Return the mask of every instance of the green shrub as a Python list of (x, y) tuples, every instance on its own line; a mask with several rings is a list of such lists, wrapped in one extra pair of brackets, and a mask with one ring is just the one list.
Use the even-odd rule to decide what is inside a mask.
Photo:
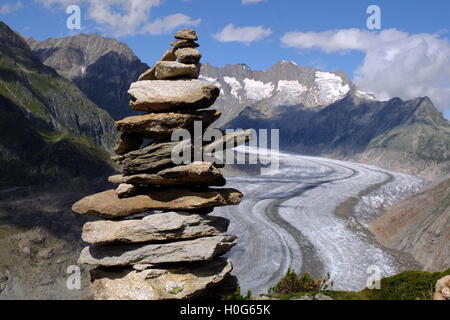
[(235, 292), (227, 296), (223, 297), (223, 300), (250, 300), (252, 295), (251, 291), (247, 291), (247, 293), (244, 297), (241, 293), (241, 289), (240, 286), (238, 286)]
[(289, 269), (287, 273), (280, 281), (277, 285), (269, 290), (269, 294), (280, 295), (287, 295), (295, 293), (304, 292), (312, 292), (325, 291), (330, 290), (334, 283), (330, 281), (330, 276), (328, 273), (326, 277), (320, 278), (316, 280), (308, 273), (298, 276), (293, 270)]

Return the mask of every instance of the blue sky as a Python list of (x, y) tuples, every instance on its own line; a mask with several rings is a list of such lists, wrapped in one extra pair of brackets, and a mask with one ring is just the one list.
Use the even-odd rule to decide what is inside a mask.
[[(450, 118), (450, 0), (409, 1), (403, 0), (375, 0), (371, 1), (359, 0), (334, 1), (330, 0), (303, 1), (295, 0), (114, 0), (2, 0), (0, 4), (0, 19), (22, 34), (42, 41), (51, 37), (62, 37), (74, 34), (99, 32), (103, 35), (116, 38), (128, 44), (141, 59), (152, 65), (168, 47), (174, 30), (191, 25), (198, 31), (204, 61), (220, 66), (232, 63), (246, 63), (254, 69), (267, 69), (276, 62), (282, 60), (293, 61), (300, 65), (312, 66), (328, 71), (343, 70), (364, 90), (373, 92), (382, 99), (399, 96), (405, 99), (417, 96), (429, 95)], [(68, 30), (65, 23), (69, 15), (65, 13), (66, 6), (77, 3), (81, 9), (81, 30)], [(378, 5), (381, 10), (381, 30), (367, 30), (366, 21), (369, 16), (366, 12), (368, 5)]]

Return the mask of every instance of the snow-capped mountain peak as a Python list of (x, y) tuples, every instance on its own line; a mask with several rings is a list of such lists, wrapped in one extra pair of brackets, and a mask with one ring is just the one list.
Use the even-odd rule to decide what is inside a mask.
[(202, 66), (200, 79), (216, 84), (221, 90), (221, 95), (215, 106), (223, 112), (223, 124), (230, 120), (248, 106), (256, 107), (266, 114), (270, 114), (285, 106), (296, 106), (300, 108), (321, 109), (343, 98), (352, 91), (361, 99), (374, 100), (373, 95), (356, 89), (353, 83), (341, 72), (324, 72), (313, 68), (300, 66), (290, 61), (280, 61), (266, 71), (257, 71), (244, 64), (228, 65), (221, 67), (215, 67), (207, 63)]

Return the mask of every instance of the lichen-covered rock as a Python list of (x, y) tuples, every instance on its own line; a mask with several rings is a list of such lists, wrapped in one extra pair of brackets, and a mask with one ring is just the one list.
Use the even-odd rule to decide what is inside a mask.
[(160, 112), (183, 109), (192, 110), (207, 108), (214, 104), (220, 92), (219, 88), (213, 84), (197, 80), (181, 80), (177, 81), (163, 80), (158, 80), (154, 81), (140, 81), (132, 83), (128, 93), (132, 96), (131, 107), (136, 110), (150, 112)]
[(150, 214), (141, 219), (126, 220), (120, 221), (98, 221), (86, 223), (83, 227), (82, 240), (91, 245), (107, 244), (112, 243), (137, 243), (157, 241), (168, 241), (192, 239), (202, 237), (216, 236), (227, 231), (229, 220), (219, 217), (201, 215), (193, 213), (177, 212), (164, 212), (158, 213)]
[(161, 300), (184, 299), (190, 299), (202, 296), (204, 292), (222, 282), (232, 272), (232, 265), (230, 261), (225, 259), (216, 259), (210, 262), (175, 268), (168, 269), (146, 269), (142, 271), (137, 271), (130, 268), (114, 272), (101, 268), (97, 268), (91, 271), (91, 277), (93, 281), (91, 286), (91, 290), (96, 300)]
[(158, 244), (142, 244), (104, 245), (85, 247), (80, 254), (79, 263), (109, 267), (122, 266), (131, 266), (137, 264), (148, 264), (155, 265), (171, 263), (182, 263), (189, 262), (208, 261), (229, 251), (232, 247), (236, 245), (236, 236), (213, 236), (211, 237), (205, 237), (192, 240), (188, 240)]
[(146, 192), (132, 197), (124, 198), (119, 198), (114, 190), (107, 191), (88, 196), (77, 202), (72, 206), (72, 210), (76, 213), (86, 215), (112, 219), (116, 218), (125, 217), (133, 214), (150, 210), (157, 210), (192, 211), (200, 209), (206, 209), (215, 207), (239, 204), (242, 197), (241, 193), (234, 189), (211, 189), (191, 190), (177, 187), (171, 188), (156, 187), (154, 188), (149, 188)]

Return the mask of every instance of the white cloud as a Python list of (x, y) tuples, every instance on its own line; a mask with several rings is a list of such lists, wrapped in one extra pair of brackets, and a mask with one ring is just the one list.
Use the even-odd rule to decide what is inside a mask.
[(221, 42), (241, 42), (247, 45), (251, 44), (253, 42), (262, 40), (272, 34), (272, 30), (269, 28), (265, 28), (262, 26), (235, 27), (233, 24), (229, 24), (220, 31), (214, 35), (215, 39)]
[(0, 14), (9, 14), (13, 12), (23, 8), (24, 7), (22, 2), (20, 1), (16, 1), (18, 2), (5, 4), (1, 6), (0, 7)]
[(182, 26), (197, 26), (202, 21), (199, 19), (193, 19), (186, 15), (179, 13), (174, 14), (151, 21), (150, 17), (151, 9), (160, 5), (164, 1), (160, 0), (61, 0), (36, 0), (48, 7), (57, 5), (65, 9), (69, 5), (74, 4), (78, 4), (82, 5), (82, 15), (83, 13), (83, 8), (87, 7), (87, 14), (88, 18), (94, 21), (104, 30), (111, 33), (117, 37), (121, 36), (139, 34), (150, 34), (154, 35), (167, 34)]
[(242, 4), (248, 4), (257, 3), (264, 2), (267, 0), (242, 0)]
[(178, 14), (169, 15), (161, 19), (158, 19), (151, 23), (145, 26), (143, 29), (150, 34), (156, 35), (161, 34), (166, 34), (170, 33), (177, 28), (181, 26), (197, 26), (201, 23), (201, 19), (192, 20), (189, 16), (182, 14), (178, 13)]
[(345, 29), (318, 33), (312, 32), (290, 32), (284, 35), (281, 40), (285, 46), (300, 49), (319, 49), (329, 53), (356, 50), (365, 53), (364, 60), (355, 72), (354, 82), (364, 90), (372, 92), (380, 99), (388, 99), (396, 96), (406, 99), (410, 99), (422, 96), (429, 96), (442, 109), (450, 108), (450, 42), (438, 34), (410, 34), (393, 29), (388, 29), (378, 32), (363, 31), (358, 29)]

